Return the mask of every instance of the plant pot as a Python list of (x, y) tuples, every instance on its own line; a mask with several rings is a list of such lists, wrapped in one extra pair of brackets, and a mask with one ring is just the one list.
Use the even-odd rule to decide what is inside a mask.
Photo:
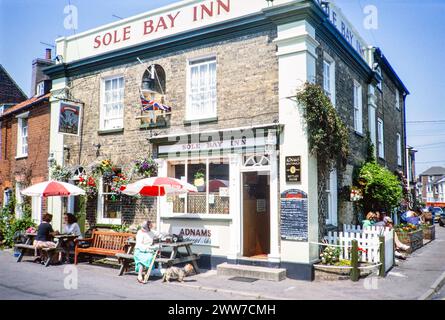
[(205, 183), (205, 182), (204, 178), (198, 178), (194, 180), (194, 185), (197, 187), (203, 186)]
[(421, 229), (411, 232), (403, 232), (397, 231), (397, 235), (399, 240), (404, 244), (409, 246), (411, 248), (406, 252), (411, 253), (415, 251), (423, 246), (423, 231)]
[(426, 240), (431, 240), (429, 241), (435, 240), (435, 226), (433, 225), (426, 227), (422, 229), (423, 233), (423, 239)]
[[(328, 266), (321, 264), (314, 264), (315, 278), (317, 280), (331, 281), (346, 280), (350, 280), (350, 273), (352, 269), (348, 266)], [(372, 273), (372, 269), (366, 269), (364, 270), (360, 270), (360, 277), (366, 277)], [(370, 266), (369, 263), (360, 262), (358, 267)]]

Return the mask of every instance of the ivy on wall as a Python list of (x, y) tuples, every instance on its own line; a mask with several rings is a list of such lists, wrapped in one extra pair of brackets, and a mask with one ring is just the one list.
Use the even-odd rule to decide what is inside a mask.
[(319, 179), (318, 183), (319, 219), (319, 238), (322, 239), (325, 232), (325, 222), (326, 216), (324, 200), (324, 193), (326, 189), (327, 180), (331, 171), (335, 168), (342, 170), (346, 165), (349, 152), (349, 132), (347, 127), (339, 116), (336, 110), (322, 88), (318, 84), (306, 83), (303, 88), (297, 94), (297, 100), (302, 108), (304, 118), (306, 123), (309, 146), (309, 152), (317, 158), (318, 171)]

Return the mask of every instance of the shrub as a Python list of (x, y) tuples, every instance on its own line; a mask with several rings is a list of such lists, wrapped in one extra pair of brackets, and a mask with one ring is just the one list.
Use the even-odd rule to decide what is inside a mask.
[(359, 173), (358, 183), (363, 191), (363, 195), (362, 204), (365, 212), (377, 210), (385, 210), (390, 213), (394, 207), (395, 208), (399, 206), (403, 196), (403, 192), (401, 184), (397, 177), (387, 169), (375, 162), (371, 161), (364, 164)]

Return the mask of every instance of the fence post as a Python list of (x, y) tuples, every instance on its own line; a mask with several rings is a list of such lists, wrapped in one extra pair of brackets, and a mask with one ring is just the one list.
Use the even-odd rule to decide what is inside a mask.
[(351, 280), (355, 282), (359, 280), (360, 272), (358, 268), (358, 241), (354, 239), (353, 241), (352, 239), (351, 258), (351, 264), (352, 270), (351, 268), (350, 276)]
[(383, 236), (379, 236), (379, 246), (380, 262), (381, 264), (379, 270), (379, 276), (381, 277), (385, 277), (386, 272), (385, 253), (385, 237)]

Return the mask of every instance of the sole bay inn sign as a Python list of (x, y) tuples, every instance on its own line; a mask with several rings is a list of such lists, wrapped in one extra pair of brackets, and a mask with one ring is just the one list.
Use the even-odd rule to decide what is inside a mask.
[[(71, 36), (57, 39), (57, 52), (62, 55), (65, 63), (128, 47), (205, 27), (210, 25), (260, 12), (267, 4), (265, 0), (207, 0), (203, 1), (193, 0), (185, 0), (129, 18), (125, 19), (91, 30)], [(275, 0), (278, 4), (285, 1)]]

